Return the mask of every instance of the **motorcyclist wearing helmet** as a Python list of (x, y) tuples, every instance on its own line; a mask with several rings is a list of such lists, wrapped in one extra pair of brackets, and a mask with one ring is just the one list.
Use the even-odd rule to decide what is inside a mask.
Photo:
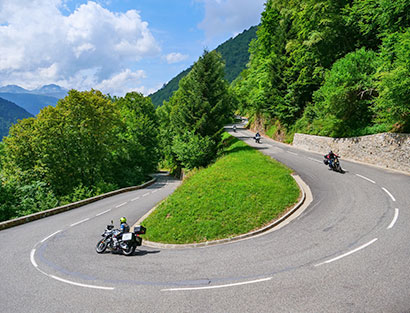
[(328, 164), (330, 169), (333, 169), (333, 164), (336, 157), (338, 157), (338, 155), (334, 153), (333, 152), (331, 149), (327, 155), (324, 155), (324, 158), (328, 160)]
[(117, 248), (119, 244), (119, 238), (121, 238), (122, 234), (128, 232), (129, 232), (130, 228), (128, 224), (127, 223), (126, 224), (127, 220), (125, 217), (121, 217), (120, 220), (120, 225), (119, 232), (118, 232), (113, 236), (114, 242), (114, 247)]
[(125, 217), (121, 217), (120, 220), (120, 230), (122, 233), (129, 232), (130, 227), (129, 226), (126, 222), (127, 222), (127, 219)]
[(259, 132), (257, 132), (254, 138), (257, 143), (261, 142), (260, 141), (261, 135), (260, 136)]

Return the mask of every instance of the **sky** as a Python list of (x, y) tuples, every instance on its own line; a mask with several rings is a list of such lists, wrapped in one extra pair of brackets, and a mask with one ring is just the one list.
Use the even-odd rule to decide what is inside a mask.
[(13, 84), (32, 90), (47, 84), (56, 84), (68, 89), (87, 90), (96, 89), (108, 94), (121, 96), (130, 91), (137, 91), (147, 95), (157, 90), (174, 77), (197, 61), (205, 49), (212, 50), (222, 43), (254, 25), (259, 24), (266, 0), (71, 0), (0, 0), (0, 87)]

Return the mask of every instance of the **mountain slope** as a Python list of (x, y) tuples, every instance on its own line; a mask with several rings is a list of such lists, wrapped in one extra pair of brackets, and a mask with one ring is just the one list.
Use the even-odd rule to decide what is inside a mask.
[[(225, 70), (226, 74), (225, 77), (230, 83), (234, 80), (246, 66), (249, 60), (249, 45), (252, 39), (256, 38), (256, 34), (257, 26), (254, 26), (235, 37), (230, 39), (216, 48), (215, 50), (221, 54), (226, 64)], [(156, 107), (162, 105), (164, 101), (168, 101), (172, 95), (178, 88), (179, 81), (188, 74), (192, 67), (185, 70), (172, 79), (159, 90), (149, 96)]]
[(0, 92), (0, 97), (16, 104), (24, 109), (33, 115), (37, 115), (43, 107), (51, 105), (55, 106), (59, 98), (44, 95), (40, 95), (28, 93), (11, 93), (7, 92), (7, 93)]
[(7, 136), (11, 125), (17, 122), (17, 120), (34, 116), (22, 108), (11, 102), (0, 97), (0, 140), (5, 136)]

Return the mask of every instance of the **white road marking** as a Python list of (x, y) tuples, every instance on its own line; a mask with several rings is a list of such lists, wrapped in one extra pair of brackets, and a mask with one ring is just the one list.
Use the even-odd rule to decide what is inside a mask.
[(322, 161), (312, 158), (308, 157), (308, 159), (319, 163), (322, 163)]
[(398, 218), (399, 213), (399, 209), (397, 208), (395, 208), (395, 214), (393, 219), (389, 226), (386, 228), (389, 229), (393, 228), (393, 227), (395, 224)]
[(374, 184), (376, 184), (376, 182), (366, 177), (359, 174), (357, 174), (355, 175), (370, 182)]
[(159, 190), (157, 189), (156, 189), (151, 192), (154, 193), (155, 193)]
[(85, 219), (75, 223), (71, 224), (70, 227), (72, 227), (87, 221), (90, 219), (88, 218)]
[(96, 216), (100, 216), (112, 210), (110, 209), (107, 210), (102, 212), (96, 215)]
[(99, 286), (84, 284), (78, 283), (63, 279), (59, 277), (52, 275), (46, 275), (48, 276), (59, 281), (73, 285), (83, 287), (98, 289), (109, 290), (114, 290), (115, 288), (113, 287), (109, 287)]
[(115, 208), (118, 208), (123, 206), (127, 204), (127, 202), (123, 202), (125, 203), (122, 203), (116, 206)]
[(297, 157), (298, 154), (294, 152), (288, 151), (287, 152), (293, 155), (296, 155)]
[(34, 267), (38, 268), (38, 266), (36, 262), (35, 261), (34, 257), (36, 250), (37, 249), (32, 249), (30, 254), (30, 258), (31, 262), (32, 263)]
[(209, 286), (204, 287), (178, 288), (163, 289), (160, 291), (184, 291), (203, 290), (211, 289), (226, 288), (231, 287), (244, 285), (258, 283), (268, 281), (272, 279), (272, 277), (270, 277), (266, 278), (257, 280), (243, 282), (230, 284), (223, 285)]
[(54, 233), (48, 236), (41, 241), (41, 243), (45, 242), (47, 240), (58, 233), (62, 231), (63, 230), (59, 230)]
[(131, 199), (131, 201), (135, 201), (139, 199), (140, 199), (139, 195), (138, 197)]
[(149, 195), (151, 193), (146, 193), (141, 196), (144, 197), (145, 197)]
[(363, 245), (351, 251), (334, 258), (321, 263), (315, 265), (315, 267), (316, 267), (333, 262), (350, 255), (363, 249), (369, 246), (378, 240), (378, 238), (376, 238), (366, 244)]
[(394, 197), (386, 188), (382, 187), (383, 190), (391, 197), (392, 201), (394, 201), (395, 203), (396, 199)]

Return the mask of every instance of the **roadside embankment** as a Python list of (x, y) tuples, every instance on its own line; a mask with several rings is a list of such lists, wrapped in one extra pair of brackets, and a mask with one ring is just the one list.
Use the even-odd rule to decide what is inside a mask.
[(342, 156), (342, 158), (354, 160), (386, 168), (410, 173), (410, 134), (381, 133), (380, 134), (348, 138), (333, 138), (296, 133), (293, 142), (293, 146), (306, 150), (326, 154), (330, 150)]
[(156, 180), (155, 176), (153, 179), (141, 185), (137, 186), (128, 187), (117, 190), (103, 194), (87, 199), (79, 201), (73, 203), (36, 213), (10, 220), (2, 222), (0, 222), (0, 230), (12, 227), (30, 222), (42, 218), (71, 210), (100, 200), (106, 198), (122, 193), (135, 190), (141, 189), (153, 184)]

